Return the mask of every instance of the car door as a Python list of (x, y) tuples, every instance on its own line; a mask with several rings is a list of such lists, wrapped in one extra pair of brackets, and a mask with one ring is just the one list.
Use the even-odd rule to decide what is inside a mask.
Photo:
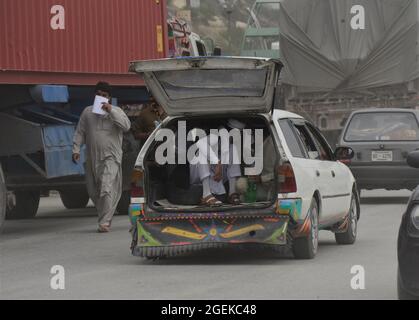
[(346, 166), (339, 162), (335, 161), (333, 152), (323, 135), (310, 123), (306, 121), (305, 126), (309, 132), (319, 153), (319, 170), (322, 176), (322, 183), (327, 183), (322, 194), (322, 204), (325, 206), (324, 211), (324, 219), (323, 224), (331, 224), (346, 216), (349, 210), (352, 194), (352, 189), (350, 172)]
[[(310, 183), (314, 185), (314, 189), (319, 191), (321, 196), (329, 193), (331, 179), (327, 173), (327, 166), (320, 158), (320, 152), (317, 145), (304, 120), (293, 120), (292, 122), (297, 136), (303, 147), (306, 157), (303, 165), (309, 168), (312, 172), (307, 178)], [(322, 203), (320, 215), (320, 222), (327, 221), (333, 213), (333, 212), (329, 204), (331, 200), (327, 199), (324, 202), (322, 198)]]
[(288, 118), (280, 118), (275, 123), (280, 137), (283, 142), (284, 149), (293, 168), (297, 185), (297, 196), (303, 200), (302, 212), (308, 212), (313, 198), (314, 192), (318, 189), (319, 181), (317, 166), (313, 160), (309, 159), (308, 151), (308, 146), (305, 146), (303, 141), (300, 137), (300, 134), (295, 127), (295, 122), (303, 124), (302, 119)]

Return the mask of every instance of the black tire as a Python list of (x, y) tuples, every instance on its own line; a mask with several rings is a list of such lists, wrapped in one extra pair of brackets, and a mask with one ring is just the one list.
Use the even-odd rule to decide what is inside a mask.
[(359, 197), (354, 190), (351, 201), (351, 205), (349, 215), (349, 225), (347, 231), (344, 233), (335, 233), (335, 237), (337, 244), (342, 245), (353, 245), (356, 241), (357, 237), (358, 225), (359, 210), (360, 206), (359, 201)]
[(70, 210), (75, 209), (81, 209), (86, 208), (87, 205), (89, 201), (89, 196), (87, 192), (87, 190), (79, 189), (74, 189), (70, 190), (63, 190), (58, 193), (60, 193), (60, 197), (65, 208)]
[(12, 210), (7, 211), (6, 215), (6, 219), (11, 220), (29, 219), (33, 219), (36, 215), (39, 207), (40, 197), (40, 191), (16, 191), (15, 194), (16, 201), (16, 205)]
[(0, 164), (0, 233), (1, 231), (6, 217), (7, 197), (7, 191), (5, 182), (5, 178)]
[(412, 294), (407, 291), (406, 290), (403, 286), (401, 277), (400, 270), (398, 270), (397, 286), (398, 292), (398, 299), (401, 300), (419, 300), (419, 296), (412, 295)]
[(307, 260), (310, 259), (314, 259), (316, 255), (318, 250), (319, 228), (319, 206), (317, 200), (313, 198), (310, 209), (310, 214), (311, 226), (310, 233), (307, 237), (299, 238), (294, 239), (293, 244), (293, 251), (295, 259), (303, 259)]
[(119, 215), (123, 216), (124, 215), (128, 215), (128, 212), (131, 199), (130, 191), (123, 191), (120, 199), (117, 206), (116, 214)]

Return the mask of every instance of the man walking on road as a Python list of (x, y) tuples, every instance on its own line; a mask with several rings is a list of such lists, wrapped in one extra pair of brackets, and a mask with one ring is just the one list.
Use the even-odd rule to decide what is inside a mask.
[[(123, 133), (129, 131), (131, 124), (126, 114), (119, 107), (113, 106), (109, 103), (103, 103), (102, 108), (106, 114), (102, 115), (93, 112), (92, 106), (86, 108), (81, 115), (73, 140), (73, 161), (77, 163), (80, 159), (80, 152), (82, 145), (86, 145), (86, 161), (85, 165), (87, 189), (90, 197), (94, 203), (98, 212), (99, 220), (99, 227), (98, 232), (105, 233), (110, 231), (112, 219), (121, 196), (122, 190), (122, 170), (121, 166), (122, 158), (122, 147)], [(96, 95), (111, 100), (111, 88), (109, 84), (105, 82), (99, 82), (96, 87)]]

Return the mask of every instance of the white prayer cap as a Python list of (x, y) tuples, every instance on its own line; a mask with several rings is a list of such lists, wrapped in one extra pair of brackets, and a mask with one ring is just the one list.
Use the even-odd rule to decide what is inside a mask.
[(231, 129), (235, 129), (242, 130), (246, 128), (246, 124), (238, 120), (234, 119), (229, 119), (227, 124)]

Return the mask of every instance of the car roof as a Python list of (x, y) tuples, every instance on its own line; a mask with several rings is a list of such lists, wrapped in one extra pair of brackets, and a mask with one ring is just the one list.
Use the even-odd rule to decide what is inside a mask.
[(273, 113), (273, 117), (277, 119), (286, 119), (290, 118), (297, 119), (304, 119), (302, 116), (298, 115), (297, 114), (282, 110), (276, 109), (275, 109)]
[(352, 114), (352, 115), (365, 113), (379, 113), (398, 112), (412, 112), (419, 116), (419, 110), (407, 108), (367, 108), (369, 109), (365, 109), (354, 111)]

